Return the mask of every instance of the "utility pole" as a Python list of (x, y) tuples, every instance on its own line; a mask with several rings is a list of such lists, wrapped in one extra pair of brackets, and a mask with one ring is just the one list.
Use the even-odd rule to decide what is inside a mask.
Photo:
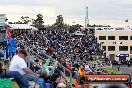
[(85, 22), (85, 26), (86, 28), (89, 24), (88, 11), (88, 6), (86, 6), (86, 13)]

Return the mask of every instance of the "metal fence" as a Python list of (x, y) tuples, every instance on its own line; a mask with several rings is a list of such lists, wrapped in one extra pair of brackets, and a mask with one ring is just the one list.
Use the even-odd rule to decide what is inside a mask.
[[(58, 66), (64, 69), (63, 70), (64, 70), (64, 74), (66, 76), (66, 72), (68, 72), (70, 75), (68, 78), (69, 78), (69, 80), (67, 80), (69, 85), (70, 85), (70, 87), (72, 87), (72, 74), (71, 71), (68, 70), (66, 67), (63, 66), (61, 63), (59, 63), (57, 60), (53, 59), (52, 57), (43, 52), (41, 52), (47, 58), (44, 58), (42, 56), (38, 55), (38, 52), (36, 56), (37, 56), (43, 60), (50, 59), (52, 62), (57, 62), (57, 66)], [(33, 49), (32, 46), (27, 47), (27, 52), (30, 57), (30, 52)], [(31, 47), (29, 48), (29, 47)], [(30, 66), (30, 65), (29, 66)]]

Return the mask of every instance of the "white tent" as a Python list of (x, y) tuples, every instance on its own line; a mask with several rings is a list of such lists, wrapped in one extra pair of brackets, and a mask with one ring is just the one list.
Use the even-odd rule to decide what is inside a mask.
[(71, 34), (78, 35), (86, 35), (80, 32), (81, 31), (77, 31)]
[(13, 31), (13, 29), (24, 29), (29, 30), (27, 29), (32, 30), (38, 30), (36, 28), (27, 24), (9, 24), (9, 25)]

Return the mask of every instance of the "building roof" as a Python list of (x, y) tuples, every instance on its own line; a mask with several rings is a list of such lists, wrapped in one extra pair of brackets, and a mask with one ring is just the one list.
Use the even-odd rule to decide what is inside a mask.
[(36, 29), (36, 28), (27, 24), (8, 24), (11, 28), (12, 29)]
[(41, 29), (45, 28), (44, 25), (31, 25), (34, 27), (39, 29), (40, 27)]
[(88, 25), (88, 27), (112, 27), (109, 25), (97, 25), (93, 24), (95, 25)]

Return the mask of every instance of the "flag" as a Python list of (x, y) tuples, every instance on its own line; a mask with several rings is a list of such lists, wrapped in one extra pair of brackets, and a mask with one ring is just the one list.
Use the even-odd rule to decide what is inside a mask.
[(50, 59), (49, 59), (45, 61), (47, 62), (42, 66), (42, 71), (45, 71), (47, 66), (49, 65), (50, 61)]
[(54, 72), (56, 67), (54, 66), (51, 68), (51, 72), (50, 70), (48, 76), (51, 76)]
[(11, 34), (10, 27), (8, 25), (6, 28), (6, 36), (7, 38), (11, 38)]
[(127, 20), (124, 21), (127, 22), (128, 22), (128, 18)]

